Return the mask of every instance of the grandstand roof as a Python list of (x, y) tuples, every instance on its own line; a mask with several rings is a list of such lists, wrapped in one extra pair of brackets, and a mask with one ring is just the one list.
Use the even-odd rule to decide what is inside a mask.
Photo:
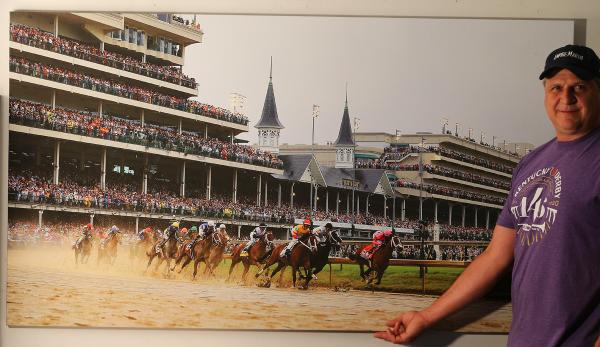
[(337, 145), (347, 145), (354, 146), (355, 144), (352, 136), (352, 132), (349, 114), (348, 107), (347, 94), (346, 97), (345, 106), (338, 136), (334, 144)]
[(277, 108), (274, 95), (272, 79), (272, 61), (271, 63), (271, 70), (270, 74), (268, 87), (263, 108), (261, 118), (255, 126), (255, 128), (274, 128), (283, 129), (284, 127), (278, 118)]

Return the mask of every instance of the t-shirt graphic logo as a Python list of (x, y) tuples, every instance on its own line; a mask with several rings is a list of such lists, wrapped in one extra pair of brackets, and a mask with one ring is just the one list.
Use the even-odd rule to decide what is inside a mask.
[(530, 246), (541, 240), (550, 230), (556, 219), (561, 191), (561, 175), (557, 168), (552, 167), (538, 170), (521, 182), (515, 191), (511, 206), (511, 212), (515, 218), (517, 223), (517, 232), (521, 245), (525, 246)]

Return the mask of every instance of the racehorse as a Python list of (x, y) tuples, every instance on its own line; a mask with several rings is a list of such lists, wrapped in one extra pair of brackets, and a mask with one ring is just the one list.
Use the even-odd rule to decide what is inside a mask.
[(177, 255), (178, 247), (179, 242), (175, 233), (171, 233), (165, 243), (160, 246), (158, 245), (164, 240), (157, 240), (154, 244), (152, 248), (145, 253), (148, 257), (148, 261), (147, 266), (144, 272), (146, 272), (150, 266), (154, 258), (158, 257), (159, 260), (154, 269), (155, 272), (163, 261), (167, 262), (164, 276), (169, 277), (171, 269), (170, 262), (171, 264), (171, 259), (175, 259)]
[[(399, 236), (387, 236), (384, 240), (383, 244), (376, 250), (375, 250), (371, 259), (371, 265), (369, 265), (369, 261), (360, 255), (362, 248), (359, 248), (356, 252), (349, 255), (349, 258), (357, 262), (360, 269), (360, 275), (366, 282), (368, 277), (367, 285), (371, 284), (376, 276), (377, 280), (375, 285), (379, 285), (383, 275), (388, 266), (394, 250), (399, 250), (402, 246)], [(364, 271), (364, 266), (366, 266), (368, 270)]]
[(252, 245), (248, 252), (248, 256), (241, 257), (240, 255), (246, 244), (244, 243), (238, 245), (233, 248), (232, 253), (231, 263), (227, 280), (229, 281), (234, 268), (240, 262), (242, 262), (244, 269), (242, 276), (242, 281), (245, 283), (247, 274), (251, 265), (255, 265), (258, 267), (273, 250), (274, 246), (273, 242), (274, 238), (272, 232), (268, 231), (257, 241)]
[(80, 242), (73, 245), (72, 248), (74, 249), (75, 261), (77, 267), (79, 255), (81, 255), (81, 259), (80, 263), (82, 264), (86, 263), (89, 259), (91, 253), (92, 245), (93, 245), (92, 241), (93, 235), (89, 234), (85, 236), (81, 236), (84, 238)]
[(193, 249), (190, 249), (192, 241), (185, 242), (179, 249), (177, 254), (176, 261), (171, 270), (174, 270), (177, 264), (184, 258), (186, 259), (177, 273), (179, 273), (194, 259), (194, 265), (193, 280), (195, 279), (197, 272), (198, 264), (206, 259), (209, 255), (212, 247), (221, 245), (223, 242), (221, 234), (217, 232), (213, 232), (209, 237), (198, 241), (194, 244)]
[(220, 244), (214, 246), (210, 248), (208, 256), (200, 260), (205, 262), (206, 266), (204, 273), (206, 275), (210, 274), (215, 277), (214, 269), (216, 268), (223, 258), (224, 253), (227, 246), (229, 242), (230, 238), (225, 229), (220, 232), (220, 237), (221, 241)]
[(140, 258), (144, 257), (154, 244), (157, 240), (156, 235), (151, 232), (149, 233), (143, 233), (143, 238), (137, 240), (131, 245), (130, 250), (130, 259), (133, 264), (136, 258)]
[[(317, 238), (313, 235), (308, 234), (308, 235), (297, 241), (299, 241), (293, 249), (288, 257), (280, 257), (281, 252), (286, 245), (278, 245), (265, 263), (261, 270), (257, 272), (256, 277), (259, 277), (266, 269), (269, 282), (280, 271), (284, 271), (289, 264), (292, 268), (292, 283), (293, 287), (296, 287), (296, 277), (300, 268), (303, 268), (305, 273), (304, 275), (305, 283), (298, 289), (307, 289), (312, 276), (311, 258), (317, 254)], [(269, 277), (268, 272), (268, 268), (277, 262), (277, 267), (273, 271)], [(282, 274), (279, 278), (281, 283)]]
[(107, 238), (100, 242), (98, 249), (97, 266), (105, 257), (109, 264), (113, 265), (116, 259), (117, 253), (117, 245), (121, 243), (121, 233), (118, 231), (109, 234)]
[(324, 236), (324, 240), (319, 240), (317, 247), (317, 252), (311, 255), (311, 263), (312, 273), (316, 280), (316, 274), (322, 270), (324, 266), (328, 264), (329, 260), (329, 256), (333, 247), (337, 247), (341, 245), (343, 241), (339, 235), (339, 230), (334, 230), (327, 232)]

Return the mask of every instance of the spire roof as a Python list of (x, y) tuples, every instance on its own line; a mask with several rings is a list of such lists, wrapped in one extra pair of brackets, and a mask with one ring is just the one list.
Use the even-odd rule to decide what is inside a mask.
[(276, 128), (283, 129), (284, 127), (279, 120), (277, 110), (273, 88), (272, 77), (272, 56), (271, 59), (271, 66), (270, 71), (269, 82), (264, 104), (261, 117), (257, 124), (256, 123), (255, 128)]
[(349, 114), (348, 107), (347, 88), (346, 90), (346, 95), (345, 106), (341, 124), (340, 127), (338, 137), (334, 144), (337, 145), (348, 145), (353, 146), (355, 145), (352, 134), (352, 131)]

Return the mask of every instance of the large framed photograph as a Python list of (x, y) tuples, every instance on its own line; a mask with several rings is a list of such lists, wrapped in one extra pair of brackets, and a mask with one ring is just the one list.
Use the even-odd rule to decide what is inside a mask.
[[(228, 16), (168, 13), (20, 12), (10, 13), (9, 134), (7, 322), (10, 327), (92, 327), (375, 332), (400, 311), (424, 308), (443, 293), (490, 241), (491, 231), (508, 193), (512, 171), (523, 155), (550, 136), (535, 78), (547, 51), (573, 39), (572, 21), (528, 21), (276, 16)], [(491, 295), (438, 325), (438, 329), (466, 332), (507, 333), (511, 323), (509, 275)]]

